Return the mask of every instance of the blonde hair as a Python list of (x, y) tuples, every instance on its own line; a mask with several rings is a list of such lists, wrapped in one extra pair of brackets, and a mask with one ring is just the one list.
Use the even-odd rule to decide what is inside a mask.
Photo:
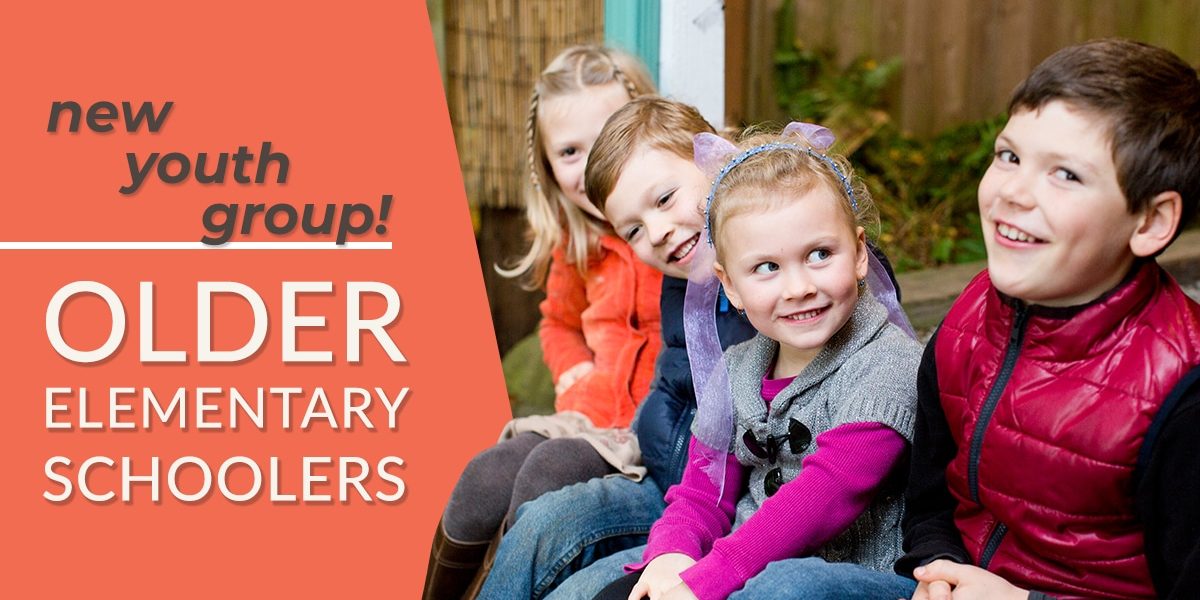
[[(815, 150), (805, 139), (794, 136), (764, 135), (756, 134), (739, 142), (739, 150), (743, 151), (768, 144), (777, 144), (781, 146), (752, 155), (732, 169), (720, 180), (708, 210), (709, 226), (718, 261), (722, 258), (722, 244), (720, 233), (728, 219), (738, 215), (775, 209), (784, 203), (808, 193), (818, 185), (824, 185), (838, 200), (841, 209), (851, 227), (863, 227), (870, 235), (878, 226), (878, 214), (868, 191), (862, 181), (857, 179), (851, 166), (844, 157)], [(853, 194), (853, 204), (845, 189), (848, 184)], [(840, 177), (833, 165), (842, 173)]]
[(657, 96), (642, 96), (625, 105), (609, 118), (590, 152), (586, 168), (585, 185), (589, 201), (602, 211), (632, 153), (644, 147), (663, 150), (689, 161), (693, 160), (693, 137), (701, 132), (716, 133), (714, 129), (695, 108), (689, 105)]
[(529, 251), (510, 269), (496, 268), (497, 272), (506, 277), (524, 276), (523, 288), (536, 289), (544, 285), (554, 249), (564, 242), (566, 259), (575, 265), (581, 275), (586, 275), (588, 259), (596, 248), (600, 236), (608, 230), (607, 225), (585, 213), (566, 198), (554, 178), (544, 146), (538, 121), (540, 103), (556, 97), (579, 92), (593, 86), (603, 86), (615, 82), (623, 84), (631, 99), (642, 93), (654, 93), (654, 85), (648, 73), (637, 59), (621, 51), (594, 45), (568, 47), (551, 61), (536, 81), (530, 100), (526, 129), (526, 157), (530, 176), (526, 192), (526, 215), (529, 225), (527, 236), (531, 243)]

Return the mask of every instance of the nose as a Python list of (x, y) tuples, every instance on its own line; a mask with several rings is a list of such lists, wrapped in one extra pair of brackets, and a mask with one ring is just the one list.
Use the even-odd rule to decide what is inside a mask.
[(585, 154), (583, 157), (570, 167), (569, 176), (575, 190), (581, 194), (585, 192), (585, 174), (587, 158)]
[(646, 233), (651, 243), (654, 247), (662, 246), (671, 240), (672, 229), (668, 223), (658, 215), (650, 215), (645, 218)]
[(1019, 170), (1008, 174), (999, 187), (998, 192), (999, 199), (1008, 204), (1024, 208), (1032, 207), (1034, 200), (1032, 190), (1034, 183), (1028, 173), (1029, 169)]
[(815, 285), (810, 273), (806, 269), (801, 266), (796, 266), (788, 270), (787, 268), (784, 280), (783, 293), (785, 299), (801, 299), (814, 294), (816, 290)]

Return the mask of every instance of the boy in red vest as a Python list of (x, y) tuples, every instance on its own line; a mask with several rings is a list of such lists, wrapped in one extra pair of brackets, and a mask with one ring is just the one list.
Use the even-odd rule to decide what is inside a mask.
[(1124, 40), (1099, 40), (1061, 50), (1042, 63), (1016, 90), (1009, 106), (1010, 120), (995, 142), (995, 158), (979, 186), (979, 205), (989, 267), (967, 286), (926, 349), (919, 376), (920, 409), (914, 443), (905, 524), (905, 555), (896, 565), (897, 572), (917, 579), (916, 599), (1023, 598), (1200, 598), (1200, 318), (1200, 308), (1155, 261), (1197, 209), (1200, 192), (1200, 84), (1195, 70), (1166, 50)]

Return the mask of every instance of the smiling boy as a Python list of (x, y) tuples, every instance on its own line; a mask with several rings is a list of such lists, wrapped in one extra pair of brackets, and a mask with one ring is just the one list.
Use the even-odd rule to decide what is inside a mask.
[[(641, 404), (634, 425), (647, 475), (640, 483), (621, 477), (599, 478), (543, 495), (519, 508), (516, 521), (501, 542), (492, 572), (479, 594), (479, 600), (540, 599), (554, 590), (557, 597), (589, 598), (614, 578), (609, 570), (571, 575), (605, 557), (616, 558), (622, 550), (644, 544), (649, 529), (665, 508), (664, 490), (681, 480), (696, 403), (683, 329), (683, 308), (687, 269), (704, 226), (703, 205), (710, 183), (692, 160), (694, 134), (714, 131), (694, 107), (657, 97), (643, 95), (613, 114), (594, 144), (587, 160), (586, 187), (590, 201), (606, 213), (617, 235), (627, 241), (641, 261), (665, 273), (660, 300), (663, 346), (657, 359), (653, 388)], [(728, 345), (749, 339), (755, 333), (749, 322), (726, 304), (715, 316), (722, 343)], [(624, 562), (615, 562), (618, 576)]]
[(1061, 50), (1042, 63), (1015, 92), (1009, 107), (1010, 120), (996, 140), (994, 160), (979, 185), (979, 205), (989, 267), (965, 288), (927, 348), (919, 376), (920, 412), (914, 444), (905, 527), (906, 556), (897, 563), (897, 573), (914, 575), (919, 582), (914, 598), (1135, 597), (1200, 598), (1200, 450), (1195, 435), (1200, 423), (1200, 309), (1154, 261), (1195, 213), (1200, 191), (1200, 85), (1196, 71), (1168, 51), (1125, 40), (1099, 40)]

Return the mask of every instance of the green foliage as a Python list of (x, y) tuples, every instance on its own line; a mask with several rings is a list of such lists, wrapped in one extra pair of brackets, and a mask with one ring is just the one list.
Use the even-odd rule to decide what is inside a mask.
[(875, 200), (880, 212), (881, 226), (879, 240), (900, 271), (944, 264), (977, 261), (985, 258), (977, 205), (977, 184), (992, 160), (994, 140), (1004, 123), (1004, 117), (999, 116), (983, 121), (967, 123), (944, 131), (929, 139), (919, 139), (904, 133), (891, 123), (885, 124), (853, 154), (852, 160)]
[(880, 63), (868, 58), (860, 58), (843, 68), (836, 68), (831, 51), (804, 48), (798, 41), (777, 47), (774, 57), (775, 85), (779, 107), (788, 115), (805, 115), (824, 120), (839, 113), (847, 114), (869, 112), (878, 108), (887, 85), (899, 71), (902, 61), (897, 57)]
[(898, 57), (883, 61), (860, 57), (843, 66), (838, 64), (832, 51), (807, 48), (795, 35), (794, 5), (789, 0), (780, 8), (774, 63), (775, 84), (778, 107), (791, 118), (820, 123), (834, 131), (840, 140), (834, 150), (848, 155), (879, 207), (881, 219), (879, 242), (900, 271), (945, 264), (975, 261), (985, 258), (976, 200), (978, 182), (992, 159), (994, 139), (1005, 121), (1002, 116), (957, 126), (924, 140), (900, 131), (883, 109), (888, 88), (902, 68)]
[(551, 373), (545, 364), (538, 336), (535, 332), (514, 345), (503, 358), (502, 365), (511, 407), (514, 417), (519, 417), (540, 414), (551, 414), (555, 412), (554, 405), (555, 396)]

